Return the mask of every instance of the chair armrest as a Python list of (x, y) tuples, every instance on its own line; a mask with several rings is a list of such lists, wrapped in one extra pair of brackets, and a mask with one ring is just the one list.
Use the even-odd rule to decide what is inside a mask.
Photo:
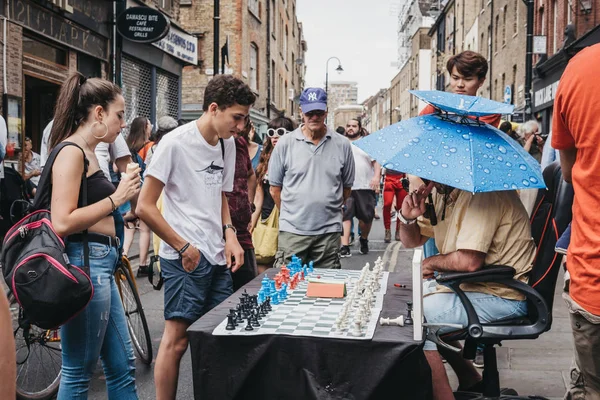
[(454, 281), (460, 281), (460, 283), (475, 282), (486, 282), (495, 281), (501, 279), (512, 278), (517, 273), (513, 267), (496, 265), (488, 265), (490, 266), (485, 266), (480, 270), (472, 272), (460, 272), (442, 273), (437, 276), (436, 281), (441, 284)]
[[(470, 337), (475, 339), (482, 338), (504, 338), (510, 336), (518, 336), (522, 338), (534, 338), (549, 328), (551, 320), (551, 315), (545, 301), (537, 291), (530, 286), (514, 279), (515, 269), (507, 266), (487, 266), (480, 270), (473, 272), (441, 274), (437, 277), (437, 282), (449, 288), (458, 296), (466, 311), (468, 317), (467, 330)], [(525, 295), (530, 305), (535, 306), (535, 313), (537, 320), (528, 325), (517, 326), (509, 325), (482, 325), (472, 304), (460, 286), (462, 283), (491, 282), (502, 284), (516, 290)], [(532, 309), (527, 313), (532, 316)]]

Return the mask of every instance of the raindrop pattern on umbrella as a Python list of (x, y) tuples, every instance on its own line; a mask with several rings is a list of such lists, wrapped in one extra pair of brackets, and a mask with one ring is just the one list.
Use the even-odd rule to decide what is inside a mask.
[(404, 172), (471, 192), (484, 192), (536, 188), (545, 188), (540, 166), (518, 143), (499, 130), (488, 125), (464, 124), (443, 119), (435, 114), (412, 118), (387, 127), (353, 143), (366, 152), (384, 167), (395, 171)]
[(410, 90), (409, 92), (424, 101), (432, 105), (437, 108), (460, 115), (467, 116), (483, 116), (497, 114), (512, 114), (514, 110), (514, 105), (502, 103), (476, 96), (472, 96), (449, 93), (435, 90), (431, 91), (422, 91)]

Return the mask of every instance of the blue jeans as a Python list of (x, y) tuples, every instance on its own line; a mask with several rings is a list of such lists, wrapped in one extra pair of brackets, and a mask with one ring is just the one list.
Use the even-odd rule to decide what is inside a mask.
[[(438, 293), (427, 295), (434, 292), (436, 287), (436, 280), (423, 281), (423, 313), (428, 323), (447, 323), (460, 324), (466, 328), (468, 320), (466, 312), (458, 296), (454, 293)], [(481, 323), (490, 322), (511, 317), (517, 318), (527, 314), (527, 301), (510, 300), (489, 294), (477, 292), (464, 292), (472, 303)], [(424, 350), (436, 350), (437, 346), (434, 342), (427, 340), (424, 346)], [(439, 331), (441, 333), (450, 332), (456, 328), (446, 328)]]
[(198, 266), (191, 272), (186, 272), (183, 268), (181, 260), (173, 260), (160, 258), (161, 272), (164, 279), (164, 320), (182, 319), (192, 323), (233, 294), (233, 282), (231, 272), (226, 265), (211, 265), (205, 257), (201, 256)]
[(429, 238), (423, 246), (424, 256), (424, 258), (426, 258), (439, 254), (439, 252), (436, 246), (434, 238)]
[[(97, 364), (98, 358), (101, 358), (106, 378), (108, 399), (138, 399), (135, 384), (135, 358), (124, 312), (118, 290), (113, 276), (118, 258), (117, 249), (106, 245), (89, 242), (90, 277), (92, 281), (94, 290), (93, 298), (85, 309), (73, 319), (61, 327), (62, 365), (62, 374), (58, 396), (58, 400), (87, 399), (90, 380)], [(83, 243), (67, 243), (66, 251), (71, 263), (75, 265), (83, 265)]]

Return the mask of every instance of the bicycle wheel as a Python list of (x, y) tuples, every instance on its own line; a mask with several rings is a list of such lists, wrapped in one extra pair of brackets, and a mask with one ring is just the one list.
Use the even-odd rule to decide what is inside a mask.
[(141, 359), (144, 363), (149, 365), (152, 360), (152, 346), (150, 334), (145, 315), (138, 293), (133, 283), (132, 278), (123, 268), (119, 268), (116, 273), (116, 276), (123, 306), (127, 320), (128, 329), (133, 343)]
[(58, 391), (61, 377), (62, 365), (61, 344), (58, 330), (47, 330), (22, 322), (22, 310), (12, 294), (8, 296), (12, 320), (12, 324), (16, 346), (17, 374), (16, 384), (17, 388), (17, 398), (24, 400), (45, 400), (54, 397)]

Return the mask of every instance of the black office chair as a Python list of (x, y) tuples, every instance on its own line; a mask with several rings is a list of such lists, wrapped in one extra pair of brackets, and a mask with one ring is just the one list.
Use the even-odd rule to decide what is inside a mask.
[[(500, 389), (495, 346), (500, 344), (502, 340), (534, 339), (551, 328), (552, 320), (552, 309), (556, 282), (562, 258), (554, 252), (556, 242), (571, 221), (572, 215), (571, 208), (574, 194), (572, 186), (563, 180), (560, 165), (554, 162), (543, 171), (545, 183), (548, 189), (539, 191), (534, 211), (531, 219), (532, 233), (537, 249), (533, 268), (529, 275), (529, 284), (514, 280), (515, 269), (508, 266), (486, 266), (481, 270), (469, 273), (445, 273), (438, 276), (437, 282), (453, 290), (459, 297), (467, 312), (468, 318), (468, 327), (448, 333), (440, 334), (430, 331), (431, 338), (439, 344), (448, 346), (447, 342), (464, 339), (463, 358), (474, 359), (478, 343), (484, 346), (483, 393), (455, 392), (455, 399), (543, 399), (543, 397), (518, 397), (516, 391), (509, 389)], [(528, 304), (528, 316), (503, 320), (492, 323), (480, 323), (473, 306), (459, 286), (468, 282), (493, 282), (500, 283), (517, 290), (526, 296)]]

